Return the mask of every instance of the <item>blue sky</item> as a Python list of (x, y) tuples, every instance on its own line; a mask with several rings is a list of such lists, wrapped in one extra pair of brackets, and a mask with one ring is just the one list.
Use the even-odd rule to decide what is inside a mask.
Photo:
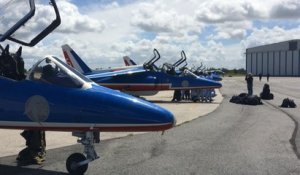
[[(250, 1), (242, 0), (235, 1), (205, 0), (201, 1), (193, 0), (160, 0), (144, 1), (122, 0), (117, 1), (101, 0), (91, 0), (87, 1), (77, 0), (58, 0), (58, 6), (61, 14), (62, 22), (61, 26), (37, 46), (33, 49), (29, 48), (24, 49), (24, 53), (31, 57), (40, 57), (44, 55), (51, 54), (63, 57), (60, 46), (64, 44), (68, 44), (75, 49), (92, 68), (122, 66), (122, 57), (128, 55), (140, 63), (152, 56), (152, 49), (157, 48), (163, 57), (162, 62), (172, 62), (180, 56), (180, 51), (185, 50), (189, 65), (198, 65), (202, 62), (208, 67), (215, 67), (238, 68), (245, 67), (244, 53), (246, 48), (269, 43), (293, 39), (300, 39), (300, 0), (254, 0)], [(42, 15), (41, 18), (33, 19), (33, 26), (27, 26), (29, 31), (40, 30), (40, 24), (45, 23), (46, 19), (51, 21), (49, 16), (43, 16), (47, 8), (39, 8), (48, 4), (42, 4), (37, 8), (37, 12)]]

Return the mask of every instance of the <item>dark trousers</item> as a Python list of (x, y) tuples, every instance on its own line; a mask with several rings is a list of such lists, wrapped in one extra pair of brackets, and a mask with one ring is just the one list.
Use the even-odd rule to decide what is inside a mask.
[(253, 95), (253, 86), (251, 85), (247, 85), (248, 93), (248, 95)]

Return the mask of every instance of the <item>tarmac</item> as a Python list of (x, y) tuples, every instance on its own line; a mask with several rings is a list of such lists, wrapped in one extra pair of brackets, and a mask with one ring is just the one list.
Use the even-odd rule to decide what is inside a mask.
[[(298, 149), (299, 132), (298, 125), (299, 121), (300, 103), (300, 78), (293, 78), (285, 77), (277, 78), (271, 77), (269, 82), (271, 90), (274, 95), (274, 100), (263, 100), (263, 105), (252, 106), (229, 103), (231, 96), (247, 91), (244, 77), (226, 77), (222, 82), (223, 86), (221, 90), (223, 100), (214, 111), (206, 115), (198, 116), (190, 121), (173, 128), (164, 133), (154, 132), (140, 134), (114, 139), (103, 140), (99, 144), (95, 144), (95, 150), (101, 158), (90, 163), (86, 175), (111, 174), (137, 175), (144, 174), (158, 175), (165, 174), (185, 174), (190, 175), (203, 174), (216, 175), (220, 174), (225, 175), (246, 175), (261, 174), (284, 175), (288, 174), (293, 175), (300, 174), (300, 165)], [(0, 157), (0, 174), (29, 175), (68, 175), (65, 166), (67, 157), (73, 153), (83, 152), (83, 146), (79, 144), (47, 150), (47, 159), (43, 165), (18, 166), (15, 160), (16, 155)], [(193, 103), (195, 107), (191, 109), (184, 105), (181, 109), (181, 114), (185, 116), (199, 112), (202, 108), (206, 109), (209, 104)], [(280, 108), (281, 101), (287, 97), (294, 99), (298, 108)], [(161, 105), (173, 105), (175, 117), (177, 108), (186, 103), (170, 103), (172, 92), (161, 102), (157, 101)], [(254, 82), (254, 94), (258, 94), (262, 91), (263, 85), (267, 82), (265, 78), (260, 82), (256, 76)], [(11, 144), (5, 144), (4, 150)], [(59, 138), (64, 142), (65, 138)], [(161, 98), (165, 95), (160, 94)]]
[[(215, 110), (219, 106), (223, 99), (222, 95), (221, 95), (219, 90), (216, 90), (217, 97), (212, 98), (215, 100), (211, 103), (205, 103), (184, 101), (180, 102), (171, 102), (173, 95), (173, 91), (162, 91), (154, 96), (148, 96), (142, 97), (147, 100), (157, 104), (171, 111), (174, 115), (176, 119), (176, 124), (177, 126), (195, 119), (208, 114)], [(15, 155), (21, 150), (25, 147), (25, 140), (20, 136), (21, 130), (14, 130), (0, 129), (1, 142), (6, 144), (0, 144), (0, 153), (1, 157)], [(72, 136), (70, 132), (62, 132), (46, 131), (46, 150), (68, 146), (72, 145), (77, 144), (77, 138)], [(141, 134), (144, 132), (102, 132), (100, 136), (101, 140), (106, 140), (139, 134)]]

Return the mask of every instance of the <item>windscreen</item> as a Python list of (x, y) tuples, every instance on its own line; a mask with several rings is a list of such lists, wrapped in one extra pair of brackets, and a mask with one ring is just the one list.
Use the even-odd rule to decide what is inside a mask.
[(79, 77), (86, 82), (94, 82), (82, 74), (72, 67), (65, 63), (59, 59), (55, 57), (52, 58), (54, 58), (61, 64), (65, 66), (65, 67), (71, 71)]
[(186, 69), (182, 72), (181, 76), (190, 77), (194, 78), (198, 78), (199, 77), (190, 71)]
[(84, 84), (75, 77), (71, 75), (66, 71), (59, 65), (47, 58), (46, 58), (37, 65), (36, 65), (32, 71), (30, 76), (30, 80), (37, 81), (44, 83), (55, 85), (63, 87), (76, 88), (81, 88)]

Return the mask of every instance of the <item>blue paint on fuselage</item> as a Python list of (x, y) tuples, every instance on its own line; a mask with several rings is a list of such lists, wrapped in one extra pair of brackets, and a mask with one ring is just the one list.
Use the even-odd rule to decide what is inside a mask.
[[(174, 75), (170, 74), (160, 71), (141, 71), (141, 72), (130, 74), (120, 74), (116, 76), (110, 75), (112, 76), (103, 76), (99, 77), (96, 75), (91, 74), (86, 76), (98, 84), (104, 83), (102, 84), (159, 84), (171, 84), (171, 89), (174, 88), (186, 88), (186, 86), (193, 88), (198, 87), (196, 88), (203, 87), (211, 87), (218, 88), (223, 87), (221, 83), (204, 78), (187, 75)], [(123, 72), (128, 71), (127, 69)], [(188, 84), (184, 83), (188, 82)]]
[(156, 105), (120, 92), (96, 85), (92, 85), (92, 87), (88, 89), (76, 88), (68, 88), (30, 80), (16, 81), (6, 78), (0, 77), (0, 121), (9, 121), (32, 122), (25, 113), (25, 102), (31, 97), (35, 95), (39, 95), (43, 97), (48, 101), (50, 109), (49, 117), (44, 122), (67, 123), (83, 123), (106, 124), (149, 124), (174, 123), (174, 116), (168, 111)]

